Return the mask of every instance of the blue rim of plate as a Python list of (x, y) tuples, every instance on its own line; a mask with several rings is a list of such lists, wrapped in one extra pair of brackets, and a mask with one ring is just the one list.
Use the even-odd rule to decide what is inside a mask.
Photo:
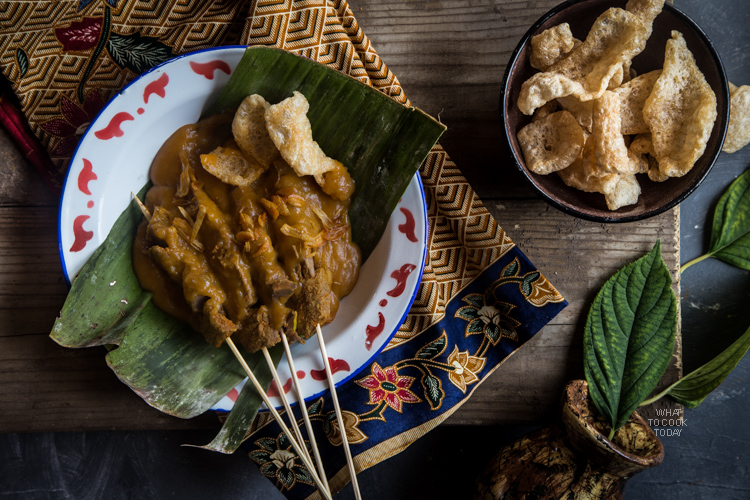
[[(341, 386), (363, 371), (365, 367), (369, 366), (385, 348), (403, 323), (408, 315), (419, 291), (424, 271), (426, 257), (428, 249), (429, 224), (425, 190), (420, 175), (417, 171), (414, 175), (417, 180), (422, 203), (424, 231), (423, 238), (424, 243), (417, 281), (404, 313), (379, 349), (368, 359), (344, 378), (334, 384), (336, 388)], [(89, 125), (79, 140), (75, 150), (68, 165), (72, 165), (77, 156), (84, 139), (91, 130), (93, 125), (99, 118), (113, 103), (116, 98), (137, 82), (158, 70), (181, 59), (201, 53), (237, 49), (246, 50), (248, 46), (242, 45), (228, 45), (197, 50), (176, 56), (149, 69), (132, 80), (109, 99)], [(68, 166), (64, 179), (58, 207), (58, 251), (64, 277), (69, 289), (72, 282), (68, 272), (64, 257), (64, 250), (62, 244), (62, 215), (63, 205), (71, 171)], [(329, 393), (330, 388), (304, 398), (305, 402)], [(227, 412), (232, 410), (216, 409), (212, 411)], [(268, 411), (264, 404), (259, 411)], [(293, 406), (299, 403), (295, 401), (289, 404)], [(282, 408), (281, 404), (276, 408)]]
[[(420, 264), (418, 277), (412, 294), (408, 302), (407, 308), (395, 327), (379, 349), (365, 362), (351, 372), (343, 379), (334, 384), (337, 389), (353, 378), (358, 375), (378, 357), (389, 343), (404, 322), (409, 313), (419, 291), (422, 281), (428, 248), (429, 224), (425, 192), (419, 171), (414, 175), (417, 179), (420, 192), (423, 210), (424, 236), (425, 245), (423, 246), (421, 263)], [(309, 401), (327, 394), (331, 392), (329, 388), (304, 398), (305, 403)], [(300, 403), (297, 401), (288, 401), (292, 409)], [(269, 411), (263, 404), (259, 411), (265, 412)], [(232, 410), (216, 410), (214, 411), (228, 412)], [(284, 406), (276, 406), (277, 410)]]
[(58, 230), (58, 251), (64, 277), (68, 287), (70, 289), (72, 281), (69, 275), (64, 256), (64, 250), (62, 244), (62, 215), (63, 205), (71, 171), (70, 167), (74, 162), (78, 155), (80, 147), (84, 140), (92, 129), (92, 126), (99, 118), (113, 103), (116, 98), (139, 81), (154, 72), (182, 58), (193, 56), (200, 53), (217, 51), (230, 49), (240, 49), (245, 50), (248, 46), (240, 45), (229, 45), (225, 46), (202, 49), (179, 55), (172, 58), (149, 69), (132, 80), (109, 99), (89, 125), (82, 135), (70, 160), (64, 178), (58, 206), (58, 214), (57, 218)]

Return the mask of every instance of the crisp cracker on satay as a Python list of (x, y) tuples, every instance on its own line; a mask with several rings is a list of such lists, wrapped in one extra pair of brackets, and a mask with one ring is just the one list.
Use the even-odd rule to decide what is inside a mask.
[(263, 173), (266, 169), (248, 161), (241, 151), (232, 148), (218, 147), (209, 153), (200, 155), (201, 164), (204, 169), (225, 183), (235, 186), (248, 186), (257, 180)]
[(543, 175), (566, 168), (579, 156), (584, 144), (584, 137), (583, 132), (573, 116), (566, 111), (560, 111), (548, 115), (527, 125), (518, 132), (517, 136), (527, 166), (532, 172)]
[(666, 45), (664, 67), (644, 105), (643, 117), (651, 132), (655, 156), (662, 174), (671, 177), (678, 177), (686, 174), (703, 154), (717, 116), (717, 105), (716, 96), (700, 70), (682, 35), (675, 30)]
[(522, 85), (517, 104), (522, 113), (531, 115), (535, 109), (556, 98), (573, 95), (584, 101), (598, 98), (608, 87), (610, 81), (623, 65), (644, 49), (647, 38), (647, 30), (644, 24), (634, 15), (622, 9), (610, 8), (597, 18), (584, 42), (544, 72), (535, 74)]
[(335, 172), (337, 177), (346, 176), (353, 191), (353, 185), (346, 169), (340, 162), (327, 156), (312, 137), (312, 128), (307, 115), (309, 104), (304, 95), (294, 90), (293, 95), (277, 104), (269, 106), (265, 114), (266, 125), (270, 137), (283, 158), (299, 176), (311, 175), (327, 194), (336, 197), (340, 194), (333, 185), (326, 182), (326, 173)]
[(279, 153), (268, 133), (265, 120), (265, 113), (270, 105), (262, 96), (255, 94), (247, 97), (242, 101), (234, 116), (232, 124), (232, 131), (235, 141), (247, 159), (255, 164), (263, 170), (268, 168)]

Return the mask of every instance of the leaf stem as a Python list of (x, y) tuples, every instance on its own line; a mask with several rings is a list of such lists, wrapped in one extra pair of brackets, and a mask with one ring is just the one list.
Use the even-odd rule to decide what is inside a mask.
[(657, 401), (666, 395), (667, 391), (673, 386), (670, 386), (670, 387), (651, 398), (645, 400), (639, 404), (639, 407), (641, 407), (649, 405)]
[(611, 441), (615, 434), (615, 429), (616, 428), (612, 427), (608, 436), (608, 440)]
[(688, 268), (693, 265), (706, 259), (707, 258), (711, 257), (712, 253), (707, 253), (703, 255), (686, 263), (680, 267), (680, 274), (681, 274)]

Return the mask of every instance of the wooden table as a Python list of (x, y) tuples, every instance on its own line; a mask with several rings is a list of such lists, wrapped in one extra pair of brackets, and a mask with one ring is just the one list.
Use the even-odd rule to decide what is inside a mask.
[[(618, 268), (647, 252), (657, 239), (661, 239), (663, 255), (673, 275), (675, 292), (679, 295), (679, 208), (643, 222), (608, 225), (587, 222), (562, 214), (534, 196), (518, 174), (502, 139), (499, 117), (499, 86), (508, 56), (530, 24), (557, 1), (446, 2), (354, 1), (352, 6), (361, 25), (385, 61), (399, 78), (412, 103), (442, 120), (449, 127), (442, 143), (507, 233), (566, 297), (570, 305), (494, 374), (447, 423), (458, 425), (526, 423), (543, 421), (552, 415), (566, 381), (582, 376), (581, 333), (587, 307), (599, 287)], [(68, 291), (59, 264), (57, 241), (57, 202), (5, 137), (1, 136), (0, 178), (4, 179), (0, 199), (0, 325), (0, 428), (1, 432), (126, 429), (182, 429), (217, 425), (212, 415), (185, 422), (154, 411), (121, 384), (106, 366), (102, 349), (67, 350), (58, 346), (46, 337)], [(680, 371), (679, 345), (667, 378), (673, 381)]]
[[(603, 281), (618, 267), (646, 251), (658, 236), (673, 272), (680, 260), (690, 260), (706, 250), (711, 208), (730, 181), (750, 166), (750, 147), (733, 155), (723, 155), (703, 185), (676, 211), (640, 224), (602, 226), (564, 216), (535, 198), (516, 173), (503, 146), (498, 115), (500, 82), (510, 52), (530, 24), (558, 0), (446, 0), (442, 1), (350, 0), (358, 21), (390, 68), (397, 74), (412, 103), (441, 118), (450, 128), (441, 141), (506, 231), (567, 297), (571, 305), (504, 365), (447, 421), (401, 454), (359, 475), (366, 498), (410, 499), (427, 498), (468, 498), (477, 472), (500, 447), (530, 429), (489, 424), (538, 423), (548, 419), (566, 379), (581, 376), (580, 341), (584, 310)], [(229, 457), (178, 446), (183, 443), (202, 443), (213, 437), (213, 431), (165, 431), (218, 425), (213, 416), (186, 422), (167, 417), (153, 410), (114, 378), (98, 349), (71, 350), (58, 347), (46, 337), (67, 292), (57, 253), (57, 202), (0, 131), (0, 413), (0, 432), (29, 431), (163, 429), (159, 432), (95, 432), (0, 434), (0, 492), (14, 498), (102, 498), (105, 490), (115, 498), (282, 498), (243, 455)], [(665, 464), (630, 480), (625, 498), (669, 500), (747, 498), (750, 399), (746, 391), (750, 362), (746, 358), (726, 381), (700, 408), (687, 412), (687, 427), (680, 437), (662, 437), (666, 451)], [(749, 275), (711, 259), (687, 272), (682, 281), (684, 352), (686, 367), (694, 368), (714, 355), (748, 326), (747, 300), (750, 295)], [(732, 82), (750, 84), (750, 11), (745, 0), (678, 0), (677, 5), (699, 22), (716, 45)], [(354, 498), (346, 491), (336, 498)]]

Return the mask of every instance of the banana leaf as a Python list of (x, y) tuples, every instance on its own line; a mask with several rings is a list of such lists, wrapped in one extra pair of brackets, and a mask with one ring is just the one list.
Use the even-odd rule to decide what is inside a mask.
[(294, 89), (304, 94), (310, 105), (308, 114), (312, 127), (313, 137), (327, 155), (343, 163), (357, 184), (349, 210), (352, 226), (352, 236), (362, 252), (363, 260), (367, 258), (377, 244), (401, 196), (431, 148), (445, 130), (445, 126), (416, 108), (403, 106), (384, 94), (361, 82), (306, 58), (299, 57), (283, 50), (265, 47), (249, 47), (226, 86), (211, 106), (204, 111), (204, 116), (236, 108), (245, 97), (252, 94), (259, 94), (273, 104), (291, 96)]
[[(66, 347), (115, 346), (107, 355), (107, 362), (119, 378), (151, 405), (163, 412), (182, 418), (190, 418), (208, 410), (245, 377), (229, 348), (215, 349), (188, 327), (156, 308), (150, 300), (151, 295), (140, 288), (133, 272), (131, 250), (140, 215), (133, 203), (118, 219), (105, 240), (74, 281), (68, 297), (50, 335), (53, 340)], [(357, 187), (350, 210), (354, 240), (367, 258), (385, 230), (391, 213), (415, 173), (445, 127), (420, 111), (403, 106), (364, 84), (309, 60), (277, 49), (249, 48), (226, 87), (204, 115), (235, 107), (247, 95), (258, 92), (271, 102), (279, 102), (298, 89), (308, 98), (314, 137), (326, 153), (347, 165)], [(232, 453), (244, 439), (260, 405), (260, 398), (247, 383), (219, 434), (205, 448), (226, 453)], [(262, 384), (270, 385), (270, 375), (261, 356), (244, 354)], [(281, 355), (281, 348), (271, 350), (277, 363)]]

